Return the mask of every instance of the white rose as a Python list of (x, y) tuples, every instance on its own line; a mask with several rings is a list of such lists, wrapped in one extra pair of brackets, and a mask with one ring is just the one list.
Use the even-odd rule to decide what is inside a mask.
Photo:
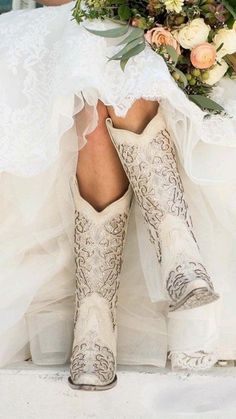
[(223, 45), (218, 52), (217, 55), (218, 58), (221, 58), (228, 54), (233, 54), (236, 50), (236, 31), (233, 29), (231, 29), (224, 28), (219, 30), (217, 34), (215, 36), (213, 41), (215, 45), (216, 49), (218, 49), (223, 43)]
[(215, 65), (210, 71), (209, 69), (209, 78), (204, 82), (207, 84), (211, 86), (212, 86), (222, 79), (226, 72), (228, 68), (228, 64), (223, 60), (222, 59), (220, 63)]
[(233, 28), (236, 32), (236, 20), (233, 26)]
[(207, 41), (210, 30), (210, 26), (207, 25), (202, 18), (196, 18), (188, 24), (183, 27), (178, 31), (175, 34), (176, 39), (177, 39), (181, 46), (185, 49), (191, 49), (198, 45), (203, 43)]

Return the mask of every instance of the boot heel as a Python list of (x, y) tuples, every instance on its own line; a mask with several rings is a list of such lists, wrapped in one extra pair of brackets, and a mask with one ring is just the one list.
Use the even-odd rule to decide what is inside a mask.
[(169, 309), (170, 312), (184, 310), (200, 307), (200, 306), (209, 304), (218, 300), (219, 299), (219, 295), (210, 289), (206, 287), (201, 287), (203, 288), (198, 288), (191, 291), (184, 297), (175, 304), (170, 304)]
[(70, 387), (74, 390), (93, 391), (102, 391), (110, 389), (116, 386), (118, 381), (117, 376), (116, 374), (112, 382), (105, 385), (101, 385), (83, 384), (74, 384), (70, 376), (68, 379), (68, 382)]

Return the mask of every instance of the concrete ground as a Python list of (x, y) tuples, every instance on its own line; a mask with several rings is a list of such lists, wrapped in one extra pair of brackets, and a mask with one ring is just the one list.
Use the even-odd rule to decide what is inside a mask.
[(110, 390), (102, 392), (92, 392), (74, 391), (67, 386), (68, 367), (41, 367), (35, 366), (30, 362), (19, 363), (0, 370), (0, 419), (129, 419), (236, 419), (236, 367), (215, 367), (211, 371), (199, 373), (177, 372), (172, 372), (168, 369), (163, 370), (151, 367), (127, 367), (123, 366), (118, 368), (118, 383), (116, 387)]

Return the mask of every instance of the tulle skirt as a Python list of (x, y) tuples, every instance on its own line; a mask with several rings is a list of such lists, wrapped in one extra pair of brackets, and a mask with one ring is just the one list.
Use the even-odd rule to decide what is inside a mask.
[(236, 245), (236, 87), (233, 81), (224, 79), (214, 91), (214, 97), (220, 101), (228, 112), (227, 116), (214, 116), (204, 120), (204, 113), (187, 100), (171, 78), (162, 59), (147, 47), (140, 55), (131, 59), (123, 73), (117, 62), (108, 62), (107, 58), (117, 51), (114, 41), (96, 37), (86, 31), (85, 26), (107, 28), (114, 26), (111, 22), (86, 22), (80, 26), (71, 19), (72, 2), (63, 6), (11, 12), (0, 17), (0, 115), (0, 189), (1, 193), (0, 270), (1, 291), (0, 296), (0, 366), (32, 356), (34, 362), (41, 364), (62, 363), (69, 359), (72, 345), (75, 278), (73, 251), (74, 205), (70, 186), (76, 170), (78, 152), (86, 143), (86, 135), (96, 127), (97, 121), (96, 105), (98, 100), (114, 107), (117, 114), (123, 117), (135, 100), (141, 97), (159, 101), (175, 144), (186, 195), (191, 211), (195, 231), (205, 263), (221, 296), (220, 301), (201, 308), (175, 313), (168, 313), (168, 306), (161, 291), (159, 266), (136, 201), (133, 202), (121, 276), (118, 306), (118, 364), (150, 364), (165, 367), (168, 351), (214, 351), (219, 358), (236, 359), (236, 311), (235, 307)]

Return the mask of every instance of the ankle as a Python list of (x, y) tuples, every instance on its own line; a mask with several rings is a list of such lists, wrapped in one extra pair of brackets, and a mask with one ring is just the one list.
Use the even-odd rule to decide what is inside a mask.
[(111, 204), (115, 202), (121, 198), (125, 194), (128, 189), (129, 184), (122, 186), (122, 189), (113, 191), (109, 190), (108, 194), (107, 192), (103, 190), (99, 191), (98, 189), (95, 195), (93, 191), (92, 193), (92, 188), (87, 189), (85, 190), (84, 191), (82, 187), (79, 187), (81, 197), (91, 205), (97, 212), (101, 212), (102, 211)]

